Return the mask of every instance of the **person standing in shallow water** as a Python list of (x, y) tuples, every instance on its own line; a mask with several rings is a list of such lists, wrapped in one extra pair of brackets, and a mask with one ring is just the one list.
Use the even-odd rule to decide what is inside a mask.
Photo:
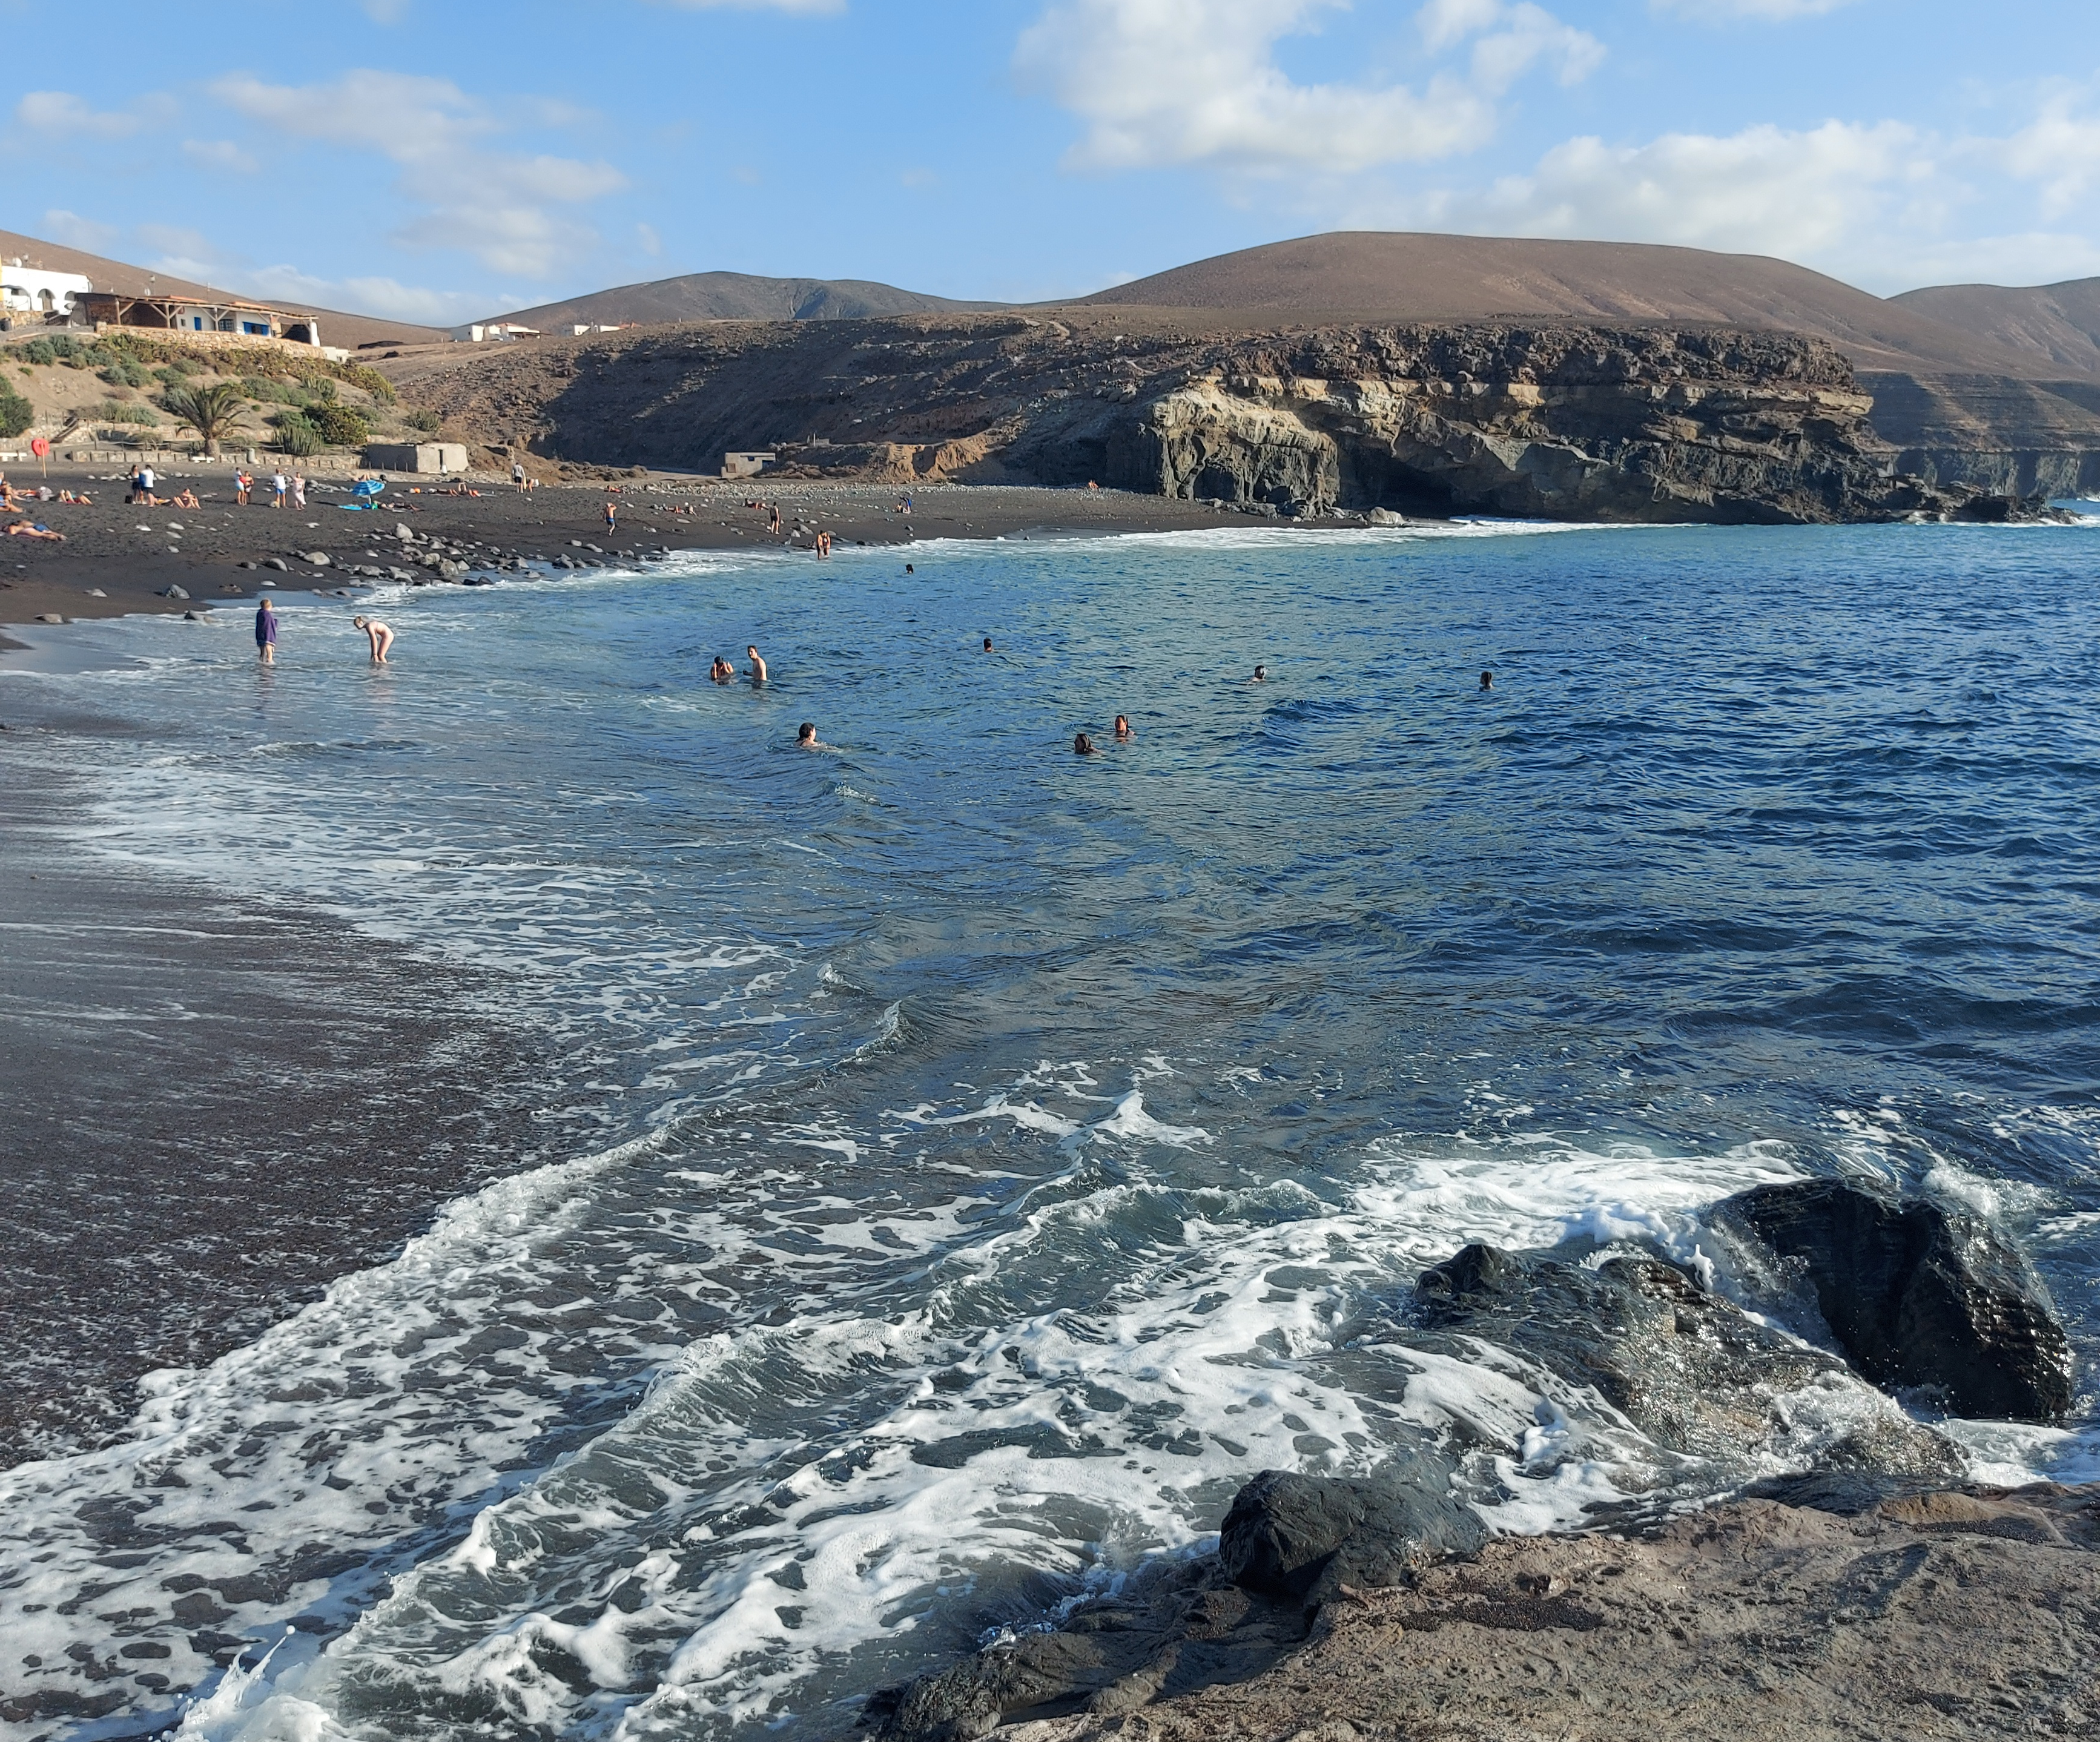
[(353, 624), (366, 633), (370, 646), (372, 662), (376, 664), (387, 663), (387, 655), (395, 637), (391, 628), (376, 620), (360, 615), (353, 618)]
[(751, 662), (749, 674), (754, 686), (765, 685), (768, 681), (769, 673), (767, 664), (755, 646), (748, 646), (747, 652)]
[(278, 633), (278, 623), (271, 599), (266, 594), (261, 600), (255, 617), (255, 637), (260, 660), (266, 664), (274, 664), (274, 650)]
[(1119, 713), (1115, 717), (1113, 735), (1116, 742), (1125, 743), (1132, 741), (1134, 737), (1134, 733), (1126, 717)]
[(1073, 746), (1074, 752), (1080, 756), (1093, 756), (1100, 753), (1087, 733), (1082, 731), (1075, 734)]
[(1484, 693), (1491, 691), (1493, 686), (1493, 674), (1491, 670), (1483, 670), (1480, 674), (1479, 686), (1480, 691)]

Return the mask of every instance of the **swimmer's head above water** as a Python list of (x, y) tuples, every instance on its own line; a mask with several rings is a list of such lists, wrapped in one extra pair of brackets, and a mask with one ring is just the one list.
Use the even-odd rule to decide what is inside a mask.
[(1088, 734), (1083, 731), (1075, 734), (1073, 748), (1074, 753), (1082, 756), (1092, 755), (1099, 753)]
[(1481, 691), (1489, 691), (1493, 686), (1493, 674), (1491, 670), (1483, 670), (1480, 675), (1479, 687)]
[(1256, 664), (1251, 681), (1256, 682), (1265, 681), (1268, 677), (1265, 664)]
[(796, 740), (798, 746), (809, 748), (818, 748), (817, 730), (813, 722), (804, 721), (798, 726)]
[(1129, 741), (1134, 734), (1126, 716), (1119, 713), (1115, 717), (1113, 735), (1118, 741)]

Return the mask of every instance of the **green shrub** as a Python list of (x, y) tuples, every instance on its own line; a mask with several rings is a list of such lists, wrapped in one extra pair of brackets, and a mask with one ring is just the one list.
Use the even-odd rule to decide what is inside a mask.
[(426, 408), (415, 408), (404, 414), (404, 421), (412, 428), (426, 434), (435, 434), (439, 431), (442, 422), (439, 415), (435, 409)]
[(289, 411), (275, 414), (271, 420), (276, 430), (276, 449), (289, 456), (307, 457), (319, 453), (326, 443), (320, 430), (300, 411)]
[(47, 337), (39, 337), (30, 341), (21, 347), (21, 355), (29, 364), (42, 366), (48, 366), (55, 363), (60, 355), (53, 339)]
[(371, 422), (363, 412), (348, 405), (330, 403), (316, 407), (310, 414), (310, 419), (331, 447), (361, 447), (372, 438)]
[(392, 383), (381, 373), (364, 364), (346, 362), (332, 366), (332, 371), (339, 379), (360, 388), (382, 404), (391, 405), (396, 402), (396, 393)]
[(152, 372), (164, 386), (171, 388), (179, 386), (190, 377), (201, 372), (201, 366), (187, 357), (177, 357)]
[(119, 357), (96, 370), (98, 377), (108, 385), (137, 388), (143, 386), (152, 378), (145, 369), (134, 359), (127, 357)]
[(31, 401), (0, 384), (0, 439), (13, 438), (25, 432), (34, 421), (34, 411)]
[(151, 426), (158, 423), (157, 416), (152, 408), (144, 405), (112, 399), (104, 402), (90, 414), (93, 421), (108, 423)]

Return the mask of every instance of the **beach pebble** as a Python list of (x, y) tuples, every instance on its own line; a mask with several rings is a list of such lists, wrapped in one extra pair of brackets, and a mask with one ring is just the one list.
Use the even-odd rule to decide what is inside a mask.
[(262, 559), (260, 566), (263, 568), (281, 572), (289, 572), (289, 565), (284, 558), (276, 557)]
[(178, 584), (172, 584), (164, 590), (161, 596), (172, 599), (187, 599), (191, 597), (186, 589)]
[(314, 551), (302, 553), (302, 559), (311, 566), (318, 568), (329, 567), (332, 559), (325, 552)]
[(61, 615), (45, 613), (38, 615), (36, 620), (41, 623), (56, 624), (63, 624), (66, 620)]

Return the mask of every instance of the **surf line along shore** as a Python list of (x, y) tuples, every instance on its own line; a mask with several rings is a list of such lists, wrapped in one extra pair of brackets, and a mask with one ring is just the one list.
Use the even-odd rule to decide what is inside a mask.
[[(473, 495), (391, 483), (372, 510), (346, 513), (346, 483), (311, 483), (307, 511), (271, 508), (262, 488), (250, 505), (236, 505), (230, 474), (201, 470), (165, 474), (163, 489), (195, 488), (200, 509), (127, 505), (124, 478), (53, 469), (50, 487), (90, 494), (91, 505), (28, 501), (19, 513), (65, 535), (63, 544), (12, 537), (0, 543), (0, 624), (150, 612), (182, 614), (252, 595), (266, 581), (279, 591), (325, 590), (401, 580), (454, 580), (545, 565), (584, 569), (639, 562), (684, 550), (810, 551), (818, 530), (831, 533), (836, 548), (904, 546), (938, 539), (1013, 539), (1202, 529), (1248, 523), (1200, 505), (1118, 491), (975, 484), (915, 488), (907, 514), (898, 487), (749, 479), (732, 483), (672, 474), (547, 485), (520, 494), (505, 481), (472, 481)], [(606, 531), (602, 504), (620, 503), (618, 531)], [(783, 530), (770, 534), (768, 510), (751, 502), (779, 505)]]
[[(1514, 1470), (1485, 1482), (1462, 1449), (1427, 1442), (1357, 1478), (1267, 1471), (1239, 1490), (1211, 1555), (1162, 1557), (1046, 1631), (1002, 1636), (961, 1663), (876, 1694), (863, 1715), (880, 1742), (968, 1742), (998, 1727), (1013, 1742), (1273, 1742), (1273, 1739), (1621, 1737), (1645, 1729), (1685, 1738), (1868, 1736), (2092, 1735), (2100, 1725), (2100, 1682), (2089, 1646), (2100, 1614), (2100, 1485), (1997, 1488), (1967, 1480), (1957, 1442), (1866, 1380), (1970, 1418), (2058, 1422), (2072, 1405), (2070, 1347), (2040, 1281), (2001, 1233), (1964, 1208), (1890, 1198), (1826, 1178), (1759, 1187), (1725, 1201), (1701, 1219), (1724, 1278), (1761, 1296), (1755, 1316), (1657, 1252), (1512, 1253), (1475, 1244), (1423, 1274), (1404, 1310), (1418, 1335), (1481, 1339), (1596, 1391), (1658, 1449), (1736, 1476), (1707, 1505), (1621, 1497), (1590, 1504), (1594, 1530), (1495, 1536), (1487, 1491), (1507, 1491)], [(1844, 1422), (1795, 1474), (1746, 1478), (1793, 1400), (1815, 1396)], [(1819, 1314), (1834, 1351), (1777, 1330), (1769, 1312)]]

